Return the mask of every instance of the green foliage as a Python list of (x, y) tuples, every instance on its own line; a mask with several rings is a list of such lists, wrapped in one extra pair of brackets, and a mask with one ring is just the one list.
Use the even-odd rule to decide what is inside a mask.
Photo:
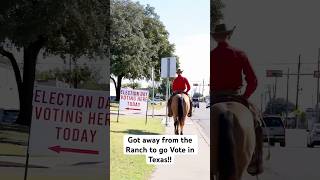
[(106, 34), (107, 11), (106, 8), (101, 5), (98, 0), (77, 0), (59, 1), (53, 0), (31, 1), (16, 0), (5, 3), (1, 1), (0, 16), (0, 42), (17, 48), (23, 48), (27, 47), (32, 43), (36, 41), (40, 38), (44, 38), (46, 43), (43, 44), (43, 54), (53, 54), (62, 56), (63, 58), (67, 53), (72, 55), (75, 58), (85, 55), (92, 56), (95, 54), (101, 54), (103, 41)]
[(198, 91), (197, 93), (196, 91), (193, 95), (193, 98), (199, 98), (204, 96), (200, 93)]
[(98, 84), (98, 81), (102, 78), (97, 74), (100, 74), (98, 70), (90, 68), (87, 66), (80, 67), (76, 66), (76, 67), (71, 70), (71, 71), (67, 69), (62, 69), (56, 68), (51, 70), (38, 72), (36, 74), (36, 79), (41, 80), (47, 80), (56, 79), (63, 82), (70, 83), (70, 82), (75, 86), (79, 87), (80, 88), (90, 89), (99, 90), (105, 89), (106, 88), (102, 88), (100, 84)]
[(142, 87), (140, 83), (136, 82), (130, 82), (132, 83), (123, 84), (122, 87), (128, 87), (134, 89), (138, 89)]
[(223, 19), (223, 15), (221, 10), (224, 8), (224, 5), (221, 0), (211, 0), (210, 4), (211, 4), (210, 12), (210, 16), (211, 20), (210, 25), (211, 30), (213, 30), (214, 26), (218, 23), (219, 23), (219, 21)]
[[(150, 70), (152, 66), (159, 70), (160, 68), (160, 58), (166, 56), (173, 56), (174, 49), (174, 45), (169, 43), (168, 38), (169, 34), (166, 30), (164, 24), (159, 20), (159, 16), (154, 12), (154, 8), (148, 5), (145, 7), (141, 5), (137, 2), (133, 2), (129, 0), (111, 0), (111, 24), (112, 22), (110, 41), (111, 39), (111, 74), (116, 77), (120, 76), (129, 79), (135, 79), (150, 78)], [(159, 79), (160, 71), (155, 71), (156, 79)]]
[[(287, 103), (285, 98), (275, 98), (277, 99), (272, 99), (272, 100), (268, 102), (265, 112), (265, 113), (270, 114), (281, 114), (286, 113)], [(289, 113), (294, 111), (295, 109), (295, 105), (291, 102), (289, 100), (288, 105), (288, 111)]]

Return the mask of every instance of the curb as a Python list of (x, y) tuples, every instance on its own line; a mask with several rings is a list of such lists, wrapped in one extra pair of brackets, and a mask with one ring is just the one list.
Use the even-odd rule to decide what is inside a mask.
[(196, 122), (199, 120), (192, 120), (191, 118), (191, 120), (195, 126), (198, 131), (199, 131), (201, 136), (207, 144), (209, 147), (210, 145), (210, 138), (208, 137), (207, 136), (203, 131), (203, 128)]

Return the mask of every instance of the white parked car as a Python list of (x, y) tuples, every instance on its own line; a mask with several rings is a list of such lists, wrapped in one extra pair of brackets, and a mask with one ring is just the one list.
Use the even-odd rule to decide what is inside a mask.
[(161, 99), (159, 98), (154, 98), (154, 102), (151, 98), (150, 102), (151, 100), (151, 104), (156, 104), (154, 105), (159, 104), (161, 103)]
[(311, 148), (315, 146), (316, 145), (320, 145), (320, 123), (315, 123), (314, 125), (313, 123), (312, 130), (308, 133), (307, 140), (307, 147), (311, 147)]
[(265, 115), (263, 118), (265, 125), (264, 123), (263, 128), (264, 142), (270, 142), (268, 143), (272, 146), (275, 145), (276, 142), (280, 143), (281, 148), (282, 147), (286, 146), (285, 133), (285, 127), (282, 119), (281, 116), (275, 115)]

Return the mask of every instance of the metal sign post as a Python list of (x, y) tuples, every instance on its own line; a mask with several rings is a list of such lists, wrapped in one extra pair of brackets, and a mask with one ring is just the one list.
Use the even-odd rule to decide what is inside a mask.
[(119, 121), (119, 117), (120, 105), (120, 100), (119, 102), (118, 107), (117, 120), (117, 124)]
[(169, 97), (170, 92), (169, 79), (171, 77), (175, 77), (176, 67), (176, 58), (174, 57), (166, 57), (161, 59), (161, 76), (162, 78), (166, 78), (166, 99), (167, 103), (166, 112), (166, 127), (168, 124), (168, 115), (167, 117), (168, 111), (168, 102), (170, 95)]
[(152, 108), (152, 118), (154, 118), (154, 104), (155, 106), (154, 97), (154, 91), (155, 93), (154, 89), (154, 85), (155, 87), (154, 82), (154, 67), (152, 67), (152, 85), (153, 83), (152, 87), (153, 85), (152, 90), (152, 104), (151, 102)]
[(148, 114), (148, 104), (147, 102), (146, 114), (146, 118), (145, 125), (147, 124)]
[(166, 109), (166, 126), (168, 126), (168, 112), (169, 108), (168, 110), (169, 106), (168, 108), (169, 94), (169, 78), (167, 78), (167, 82), (166, 95), (167, 106)]

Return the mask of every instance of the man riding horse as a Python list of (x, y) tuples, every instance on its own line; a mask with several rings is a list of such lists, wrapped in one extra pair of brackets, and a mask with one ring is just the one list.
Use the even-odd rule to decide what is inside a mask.
[[(248, 58), (244, 52), (230, 46), (228, 42), (234, 30), (227, 30), (225, 24), (220, 24), (215, 26), (214, 32), (210, 34), (218, 44), (217, 47), (212, 50), (210, 54), (211, 67), (210, 86), (211, 95), (213, 103), (214, 104), (221, 102), (235, 101), (245, 105), (250, 110), (253, 115), (255, 128), (259, 125), (260, 120), (257, 115), (256, 108), (248, 101), (249, 97), (253, 94), (257, 86), (257, 78)], [(250, 164), (247, 170), (249, 174), (256, 175), (262, 173), (262, 150), (261, 133), (256, 133), (256, 145), (255, 152), (253, 156)], [(243, 94), (240, 91), (243, 85), (243, 74), (247, 85)]]
[[(182, 72), (184, 72), (180, 69), (176, 69), (178, 70), (176, 72), (178, 76), (175, 78), (172, 84), (172, 87), (173, 93), (169, 99), (168, 102), (167, 107), (168, 105), (168, 117), (172, 117), (173, 115), (172, 108), (171, 110), (172, 97), (176, 95), (177, 94), (181, 93), (185, 93), (187, 96), (190, 89), (190, 85), (187, 78), (182, 76)], [(191, 117), (192, 115), (192, 102), (190, 99), (190, 108), (188, 113), (188, 117)]]

